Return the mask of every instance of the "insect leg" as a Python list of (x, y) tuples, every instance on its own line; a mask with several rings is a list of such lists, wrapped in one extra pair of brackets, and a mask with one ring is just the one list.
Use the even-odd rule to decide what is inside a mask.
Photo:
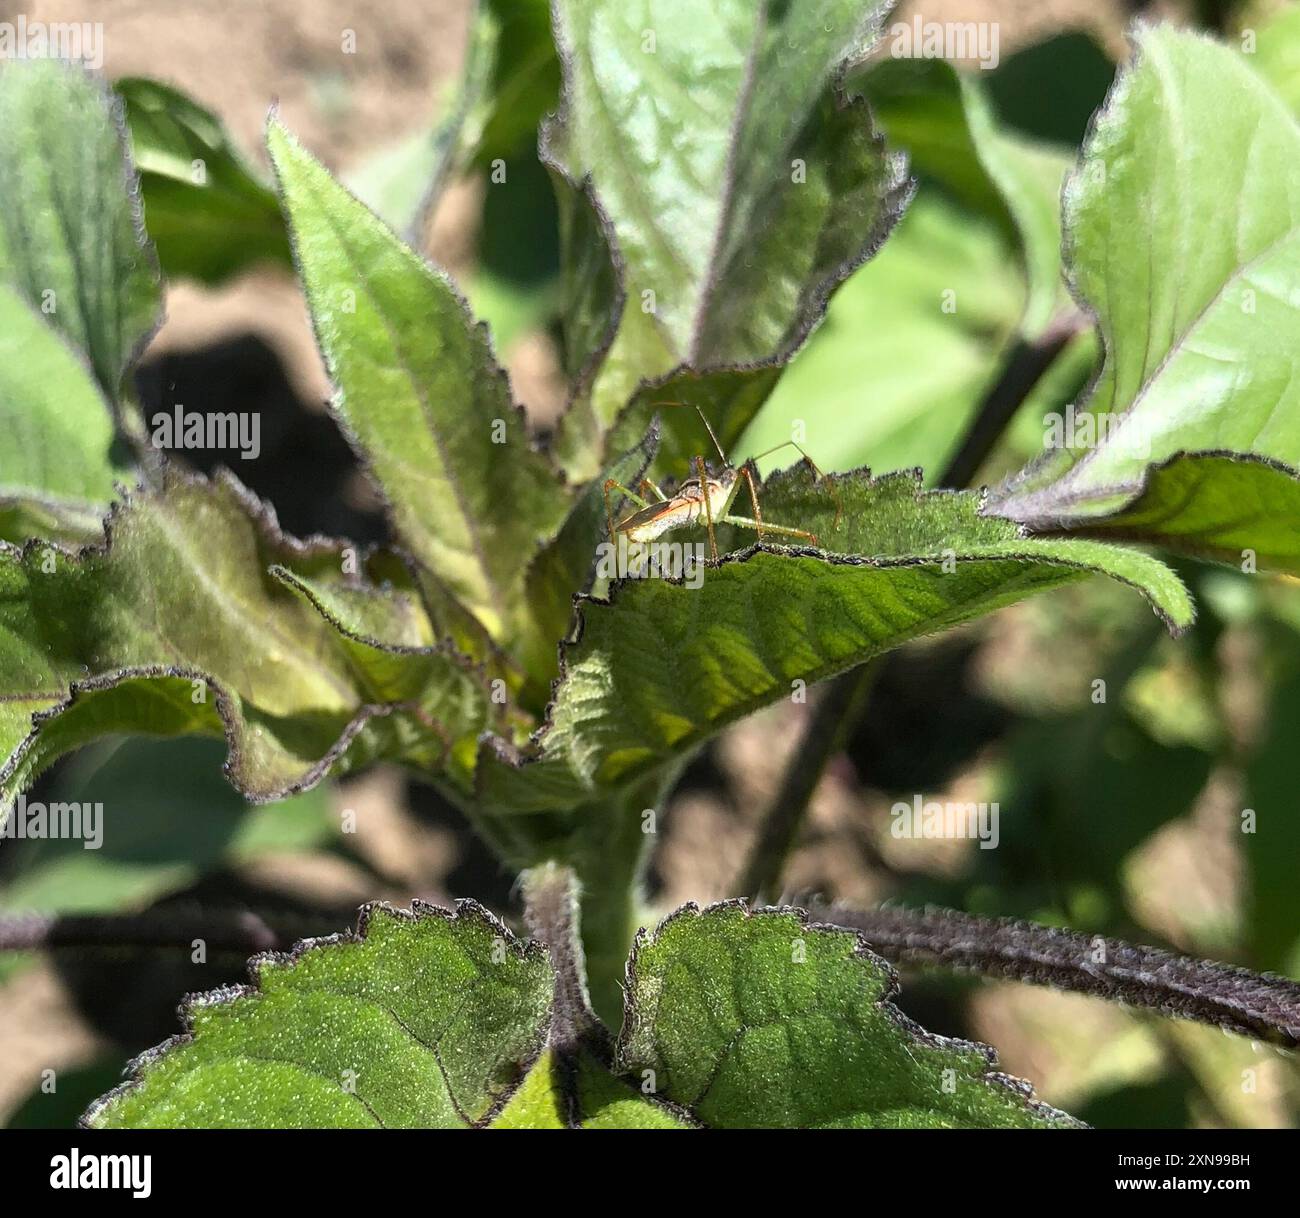
[(710, 547), (711, 559), (717, 561), (718, 555), (707, 472), (703, 456), (697, 456), (693, 459), (705, 510), (707, 529)]
[(740, 476), (744, 478), (747, 484), (754, 512), (754, 520), (753, 525), (761, 543), (764, 533), (764, 527), (754, 478), (752, 462), (746, 462), (739, 472)]
[[(818, 540), (816, 535), (806, 530), (764, 522), (760, 525), (762, 530), (760, 537), (765, 533), (802, 537), (815, 546)], [(761, 522), (750, 518), (732, 515), (722, 516), (722, 522), (743, 527), (758, 529)]]
[(786, 447), (795, 447), (813, 471), (818, 480), (826, 483), (827, 488), (831, 494), (836, 506), (836, 513), (833, 528), (837, 528), (842, 517), (843, 511), (842, 499), (835, 485), (819, 468), (808, 453), (796, 442), (792, 440), (787, 440), (751, 458), (751, 461), (756, 461)]

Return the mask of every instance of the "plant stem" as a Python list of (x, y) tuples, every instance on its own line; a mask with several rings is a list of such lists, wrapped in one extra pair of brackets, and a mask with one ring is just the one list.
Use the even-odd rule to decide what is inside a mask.
[(628, 953), (642, 917), (641, 881), (651, 837), (643, 830), (642, 809), (651, 806), (633, 798), (608, 805), (583, 809), (582, 828), (573, 835), (570, 848), (562, 861), (570, 866), (577, 879), (580, 928), (591, 1006), (609, 1029), (617, 1031), (622, 1021), (622, 984)]
[(570, 1053), (594, 1034), (599, 1027), (590, 1006), (583, 947), (580, 938), (578, 891), (576, 876), (570, 868), (552, 862), (525, 872), (522, 878), (526, 923), (531, 937), (547, 946), (556, 977), (549, 1044), (555, 1052)]
[(949, 910), (886, 908), (855, 910), (813, 902), (807, 906), (809, 914), (819, 921), (859, 931), (876, 952), (894, 963), (932, 965), (1080, 993), (1199, 1022), (1290, 1048), (1300, 1046), (1300, 983), (1209, 961), (1201, 961), (1141, 945), (1009, 919), (985, 918)]
[(870, 661), (830, 681), (809, 716), (779, 788), (762, 819), (760, 828), (739, 882), (739, 892), (762, 900), (777, 897), (782, 875), (812, 797), (828, 762), (840, 749), (866, 700), (875, 675), (875, 661)]
[(1087, 319), (1077, 311), (1071, 310), (1056, 316), (1039, 335), (1033, 338), (1018, 337), (1004, 362), (1001, 375), (983, 399), (961, 444), (936, 484), (941, 488), (960, 489), (970, 484), (1014, 415), (1044, 374), (1070, 341), (1087, 326)]

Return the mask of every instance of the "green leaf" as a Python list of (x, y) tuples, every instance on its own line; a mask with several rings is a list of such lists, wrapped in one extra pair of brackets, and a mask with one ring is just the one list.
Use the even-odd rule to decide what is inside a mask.
[[(922, 467), (932, 479), (940, 474), (997, 372), (997, 358), (1013, 336), (1026, 299), (1023, 286), (1009, 270), (1010, 247), (995, 224), (957, 206), (941, 191), (923, 183), (903, 219), (876, 257), (854, 274), (831, 302), (825, 321), (784, 375), (737, 447), (740, 454), (765, 452), (795, 435), (822, 469), (853, 469), (865, 463), (887, 470)], [(943, 311), (944, 292), (956, 292), (956, 312)], [(793, 432), (796, 419), (803, 423), (802, 433)]]
[(1288, 286), (1300, 272), (1300, 132), (1277, 95), (1231, 51), (1198, 35), (1152, 26), (1137, 34), (1137, 62), (1126, 70), (1093, 127), (1081, 164), (1067, 185), (1064, 211), (1075, 294), (1095, 312), (1106, 351), (1104, 367), (1075, 428), (1074, 447), (1059, 447), (995, 493), (989, 509), (1036, 529), (1098, 529), (1192, 553), (1228, 557), (1245, 535), (1261, 564), (1299, 571), (1300, 516), (1257, 516), (1262, 505), (1291, 502), (1300, 458), (1300, 308)]
[(583, 1002), (581, 977), (565, 978), (561, 955), (521, 941), (474, 902), (460, 902), (455, 913), (418, 903), (410, 913), (378, 904), (365, 907), (356, 933), (301, 944), (288, 956), (262, 956), (252, 961), (252, 984), (190, 999), (183, 1010), (186, 1032), (136, 1060), (127, 1082), (92, 1105), (82, 1122), (91, 1127), (305, 1127), (680, 1128), (704, 1125), (1066, 1126), (1071, 1118), (1032, 1100), (1028, 1086), (995, 1073), (990, 1049), (927, 1035), (888, 1003), (897, 989), (893, 972), (851, 932), (809, 924), (801, 911), (687, 906), (638, 943), (631, 962), (623, 1033), (615, 1053)]
[(523, 414), (512, 402), (505, 375), (495, 362), (484, 327), (476, 325), (448, 279), (431, 268), (343, 188), (274, 120), (267, 133), (319, 342), (338, 391), (334, 412), (384, 493), (400, 541), (480, 620), (496, 640), (510, 640), (518, 630), (523, 616), (524, 560), (557, 529), (568, 507), (569, 494), (544, 457), (531, 447)]
[(1071, 161), (1066, 150), (1016, 136), (999, 125), (979, 77), (937, 59), (887, 59), (856, 77), (889, 144), (907, 152), (912, 170), (924, 181), (939, 185), (950, 198), (968, 210), (993, 221), (1016, 252), (1029, 290), (1021, 329), (1030, 336), (1043, 329), (1062, 300), (1058, 206), (1062, 184)]
[(289, 243), (276, 197), (241, 156), (218, 117), (179, 90), (153, 79), (121, 78), (112, 86), (125, 104), (127, 122), (144, 198), (144, 218), (164, 272), (170, 276), (186, 276), (215, 285), (261, 261), (291, 265)]
[(697, 372), (788, 359), (819, 319), (835, 286), (878, 247), (907, 199), (902, 161), (886, 153), (862, 101), (846, 98), (836, 88), (842, 65), (874, 40), (888, 5), (834, 0), (798, 5), (732, 0), (706, 9), (680, 0), (650, 5), (643, 0), (614, 9), (591, 0), (566, 0), (556, 6), (556, 35), (565, 69), (563, 121), (545, 139), (544, 156), (573, 185), (590, 176), (592, 217), (572, 227), (606, 239), (617, 273), (616, 297), (599, 303), (622, 309), (617, 335), (599, 362), (564, 421), (559, 443), (572, 470), (590, 477), (604, 460), (604, 434), (642, 383), (687, 367)]
[(125, 373), (158, 325), (161, 303), (156, 261), (141, 222), (138, 186), (126, 152), (118, 110), (100, 84), (85, 72), (48, 59), (11, 63), (0, 76), (0, 199), (0, 277), (50, 320), (86, 358), (107, 400), (118, 403)]
[(58, 777), (49, 801), (102, 805), (102, 841), (92, 850), (80, 840), (57, 838), (25, 841), (16, 849), (0, 895), (0, 908), (49, 913), (101, 913), (140, 908), (190, 885), (213, 870), (277, 852), (300, 850), (326, 843), (337, 829), (326, 787), (265, 807), (251, 808), (221, 776), (222, 745), (216, 741), (197, 739), (116, 741), (79, 755)]
[(628, 969), (627, 1010), (618, 1048), (619, 1070), (637, 1078), (652, 1070), (657, 1094), (712, 1127), (854, 1127), (858, 1128), (1069, 1127), (1077, 1124), (1065, 1114), (1031, 1099), (1028, 1087), (994, 1071), (997, 1059), (986, 1046), (928, 1035), (891, 1004), (898, 985), (892, 971), (855, 933), (809, 923), (800, 910), (749, 910), (742, 901), (700, 910), (689, 904), (636, 943)]
[(1246, 62), (1270, 82), (1282, 97), (1294, 115), (1300, 116), (1300, 8), (1292, 3), (1278, 9), (1257, 29), (1253, 30), (1254, 48), (1246, 57)]
[[(100, 533), (101, 520), (114, 493), (114, 478), (125, 475), (113, 458), (114, 429), (111, 411), (83, 356), (71, 349), (65, 337), (45, 323), (14, 288), (0, 283), (0, 431), (6, 439), (0, 450), (0, 539), (19, 541), (32, 534), (69, 540), (91, 540)], [(13, 513), (13, 524), (4, 523), (5, 512)]]
[(260, 956), (253, 964), (254, 987), (221, 991), (189, 1003), (186, 1035), (137, 1060), (134, 1079), (93, 1106), (82, 1120), (91, 1127), (461, 1127), (488, 1124), (543, 1048), (553, 981), (543, 948), (518, 942), (502, 924), (473, 902), (462, 902), (455, 913), (420, 904), (410, 914), (380, 905), (367, 906), (355, 934), (301, 944), (290, 956)]
[(478, 163), (485, 166), (495, 158), (508, 159), (522, 151), (535, 152), (539, 125), (548, 113), (556, 110), (562, 73), (551, 31), (551, 14), (548, 0), (480, 0), (480, 20), (492, 20), (499, 31), (490, 84), (483, 94), (472, 122), (477, 134), (472, 146)]
[(811, 530), (825, 549), (753, 545), (753, 535), (721, 528), (722, 562), (704, 569), (700, 587), (661, 578), (626, 579), (611, 588), (609, 601), (586, 600), (578, 640), (563, 647), (562, 677), (542, 728), (522, 753), (499, 741), (486, 741), (475, 780), (482, 803), (505, 813), (573, 808), (640, 777), (687, 752), (729, 723), (789, 695), (794, 681), (816, 682), (920, 635), (944, 629), (1088, 573), (1100, 571), (1140, 589), (1173, 631), (1188, 627), (1194, 616), (1188, 593), (1172, 571), (1144, 553), (1094, 542), (1030, 538), (1009, 522), (979, 515), (980, 497), (972, 493), (922, 493), (915, 478), (905, 474), (875, 480), (861, 473), (832, 478), (844, 515), (836, 526), (836, 497), (803, 466), (768, 481), (761, 494), (764, 520)]
[(625, 502), (624, 496), (611, 488), (608, 499), (604, 488), (608, 479), (634, 489), (647, 473), (658, 446), (659, 428), (653, 425), (642, 441), (607, 469), (602, 478), (594, 480), (578, 498), (556, 536), (540, 550), (530, 565), (526, 576), (527, 601), (535, 626), (530, 640), (535, 652), (531, 667), (548, 681), (556, 674), (558, 643), (569, 635), (574, 619), (574, 597), (590, 593), (596, 581), (597, 558), (593, 541), (608, 532), (608, 511), (616, 515)]
[[(41, 542), (0, 549), (0, 802), (5, 807), (57, 756), (110, 733), (225, 735), (231, 748), (226, 774), (249, 798), (264, 802), (313, 785), (324, 776), (387, 754), (436, 768), (447, 761), (453, 769), (487, 722), (487, 692), (470, 662), (448, 650), (427, 656), (412, 669), (430, 681), (424, 689), (405, 683), (400, 702), (378, 699), (379, 678), (368, 679), (349, 641), (314, 608), (277, 580), (268, 568), (279, 566), (320, 582), (343, 570), (345, 558), (328, 543), (302, 544), (280, 535), (273, 516), (228, 475), (216, 482), (172, 476), (162, 492), (133, 496), (110, 517), (105, 544), (72, 554)], [(356, 642), (383, 652), (380, 640)]]

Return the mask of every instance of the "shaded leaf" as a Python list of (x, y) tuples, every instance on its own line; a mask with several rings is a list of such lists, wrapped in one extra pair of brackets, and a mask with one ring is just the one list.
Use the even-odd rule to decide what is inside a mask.
[(281, 803), (252, 809), (221, 776), (222, 745), (212, 740), (120, 741), (81, 754), (58, 778), (49, 800), (102, 805), (102, 842), (88, 850), (80, 839), (58, 838), (26, 841), (17, 851), (0, 893), (0, 906), (12, 910), (66, 913), (109, 912), (140, 908), (190, 885), (214, 869), (277, 852), (309, 848), (326, 842), (338, 830), (324, 786)]
[(217, 284), (263, 261), (291, 265), (289, 242), (276, 197), (237, 151), (219, 117), (179, 90), (150, 78), (121, 78), (112, 86), (125, 104), (127, 122), (144, 198), (144, 218), (163, 270), (168, 276), (191, 277), (207, 284)]
[(551, 12), (548, 0), (480, 0), (480, 20), (492, 19), (499, 31), (489, 88), (484, 91), (475, 119), (476, 137), (471, 146), (478, 164), (486, 165), (496, 158), (509, 159), (523, 151), (535, 152), (539, 125), (545, 116), (556, 108), (560, 87), (560, 66), (551, 32)]

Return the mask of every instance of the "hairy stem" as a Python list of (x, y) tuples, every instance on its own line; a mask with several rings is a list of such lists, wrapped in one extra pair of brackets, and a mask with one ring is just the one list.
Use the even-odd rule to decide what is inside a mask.
[(562, 861), (570, 866), (577, 879), (581, 937), (591, 1005), (608, 1028), (617, 1031), (622, 1021), (622, 983), (629, 949), (641, 922), (642, 906), (641, 880), (650, 837), (645, 830), (641, 802), (631, 799), (584, 810), (584, 824)]
[(549, 1041), (553, 1049), (568, 1051), (588, 1037), (596, 1025), (589, 1001), (584, 954), (579, 931), (579, 908), (577, 879), (572, 869), (555, 863), (549, 863), (525, 872), (522, 878), (526, 924), (531, 937), (547, 946), (556, 977), (553, 1018)]
[(830, 759), (842, 748), (845, 738), (866, 701), (875, 671), (875, 662), (868, 662), (830, 681), (813, 708), (779, 788), (765, 814), (739, 882), (739, 892), (760, 899), (777, 897), (783, 872), (814, 792)]
[(570, 1127), (580, 1127), (582, 1119), (579, 1080), (581, 1057), (585, 1051), (603, 1062), (609, 1062), (613, 1039), (591, 1009), (587, 986), (584, 954), (579, 931), (579, 907), (577, 879), (571, 868), (550, 862), (524, 872), (522, 879), (526, 922), (530, 936), (546, 945), (555, 974), (551, 1021), (547, 1043)]
[(1177, 955), (1158, 949), (1010, 919), (985, 918), (948, 910), (887, 908), (856, 910), (813, 902), (807, 906), (810, 914), (823, 922), (859, 931), (876, 952), (894, 963), (930, 965), (1080, 993), (1210, 1025), (1289, 1048), (1300, 1046), (1300, 984), (1279, 977)]

